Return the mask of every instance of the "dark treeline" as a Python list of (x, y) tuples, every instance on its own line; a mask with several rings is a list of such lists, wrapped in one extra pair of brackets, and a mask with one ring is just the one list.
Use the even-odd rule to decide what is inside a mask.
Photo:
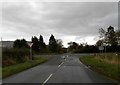
[(87, 43), (84, 43), (79, 45), (78, 43), (74, 42), (69, 42), (68, 45), (69, 45), (68, 50), (68, 52), (75, 53), (95, 53), (99, 52), (98, 47), (93, 45), (87, 45)]
[[(79, 44), (75, 42), (70, 42), (68, 43), (69, 47), (68, 48), (68, 52), (77, 53), (91, 53), (106, 52), (120, 52), (120, 30), (115, 31), (114, 28), (115, 27), (110, 26), (106, 29), (108, 30), (106, 32), (103, 28), (99, 29), (100, 38), (96, 43), (95, 45), (88, 45), (87, 43)], [(99, 47), (103, 47), (104, 49), (100, 51), (99, 52)]]
[[(45, 43), (42, 35), (40, 35), (38, 39), (36, 36), (33, 36), (29, 42), (24, 39), (17, 39), (14, 41), (13, 48), (8, 48), (10, 49), (6, 48), (3, 48), (2, 53), (2, 66), (4, 67), (16, 64), (21, 63), (28, 61), (32, 59), (33, 60), (35, 59), (34, 54), (58, 54), (65, 53), (66, 50), (67, 49), (63, 48), (62, 41), (61, 39), (55, 39), (55, 38), (52, 34), (49, 39), (49, 43), (47, 46)], [(30, 53), (30, 48), (29, 50), (30, 46), (29, 48), (28, 43), (33, 43), (32, 48), (32, 53), (33, 55), (31, 59), (30, 56), (31, 58)]]
[(103, 29), (104, 28), (99, 29), (100, 36), (100, 40), (97, 41), (96, 46), (104, 46), (104, 49), (106, 46), (106, 52), (120, 52), (120, 30), (116, 30), (115, 32), (114, 27), (110, 26), (107, 28), (107, 31)]
[[(115, 27), (109, 26), (107, 29), (107, 31), (103, 29), (104, 28), (99, 29), (100, 38), (96, 43), (95, 45), (89, 45), (86, 43), (79, 44), (75, 42), (69, 42), (68, 44), (68, 48), (63, 48), (62, 41), (61, 39), (55, 39), (54, 35), (51, 35), (49, 39), (49, 43), (47, 46), (46, 43), (45, 44), (44, 40), (42, 35), (38, 36), (40, 37), (38, 38), (35, 36), (31, 38), (31, 42), (33, 43), (32, 49), (34, 53), (42, 53), (40, 54), (49, 53), (47, 54), (52, 53), (63, 53), (67, 52), (74, 53), (96, 53), (100, 52), (98, 48), (101, 47), (105, 48), (103, 50), (103, 52), (107, 51), (105, 52), (119, 52), (120, 50), (120, 32), (119, 30), (115, 31), (114, 28)], [(14, 41), (14, 48), (25, 48), (29, 47), (27, 45), (27, 41), (24, 39), (18, 39)]]
[[(46, 43), (44, 41), (43, 37), (41, 34), (38, 39), (36, 36), (34, 36), (32, 37), (30, 42), (33, 43), (32, 47), (33, 53), (37, 54), (35, 53), (39, 54), (50, 53), (63, 53), (65, 51), (62, 44), (62, 40), (60, 39), (55, 39), (54, 35), (51, 35), (49, 39), (49, 43), (47, 46)], [(27, 42), (28, 43), (25, 39), (18, 39), (14, 41), (14, 43), (13, 47), (16, 48), (28, 48)]]
[[(68, 48), (64, 48), (62, 44), (62, 40), (60, 39), (55, 39), (54, 35), (51, 35), (49, 39), (49, 43), (47, 45), (44, 41), (44, 39), (42, 35), (39, 36), (39, 38), (35, 36), (33, 36), (29, 42), (24, 39), (17, 39), (14, 41), (13, 48), (8, 48), (10, 49), (4, 48), (2, 52), (3, 56), (2, 54), (3, 58), (2, 56), (3, 67), (16, 64), (17, 63), (21, 63), (26, 61), (29, 60), (30, 52), (29, 48), (28, 43), (33, 43), (32, 49), (32, 53), (35, 54), (53, 54), (68, 53), (66, 52), (73, 53), (91, 53), (106, 52), (104, 51), (109, 52), (120, 52), (120, 32), (119, 30), (115, 31), (114, 28), (115, 27), (110, 26), (106, 29), (108, 30), (106, 32), (103, 28), (99, 29), (100, 37), (100, 38), (96, 43), (95, 45), (89, 45), (86, 43), (85, 42), (81, 44), (81, 43), (79, 44), (75, 42), (69, 42), (68, 44)], [(98, 47), (104, 47), (104, 50), (100, 51), (99, 51)]]

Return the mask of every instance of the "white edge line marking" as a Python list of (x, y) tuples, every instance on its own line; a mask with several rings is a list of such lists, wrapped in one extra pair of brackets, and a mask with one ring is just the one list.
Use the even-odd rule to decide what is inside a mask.
[[(89, 69), (89, 67), (85, 66), (83, 67)], [(80, 60), (80, 64), (84, 64), (81, 62)]]
[(57, 67), (59, 68), (64, 62), (63, 62)]
[(50, 74), (48, 78), (44, 81), (42, 85), (43, 85), (52, 77), (53, 73), (51, 74)]
[(80, 60), (80, 64), (84, 64), (81, 62)]

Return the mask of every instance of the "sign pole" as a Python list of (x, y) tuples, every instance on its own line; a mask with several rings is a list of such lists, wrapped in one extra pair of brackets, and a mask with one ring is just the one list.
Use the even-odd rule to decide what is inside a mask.
[(103, 56), (103, 52), (104, 48), (103, 45), (102, 45), (98, 47), (99, 51), (100, 51), (102, 56)]
[(106, 57), (106, 43), (105, 45), (105, 59)]
[(29, 59), (32, 60), (33, 59), (32, 54), (32, 47), (33, 43), (27, 43), (30, 48), (30, 54)]

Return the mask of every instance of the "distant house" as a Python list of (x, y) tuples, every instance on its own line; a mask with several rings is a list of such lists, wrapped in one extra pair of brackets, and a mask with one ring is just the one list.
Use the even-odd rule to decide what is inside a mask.
[(0, 41), (0, 47), (12, 48), (13, 46), (14, 41), (2, 41), (2, 44)]

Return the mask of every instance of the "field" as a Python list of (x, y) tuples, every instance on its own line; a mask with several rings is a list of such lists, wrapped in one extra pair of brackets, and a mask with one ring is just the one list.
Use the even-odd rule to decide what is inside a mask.
[(120, 70), (119, 64), (120, 66), (120, 57), (119, 59), (120, 56), (115, 54), (116, 53), (107, 53), (106, 56), (102, 54), (96, 54), (93, 56), (84, 56), (80, 58), (81, 61), (88, 66), (93, 70), (99, 73), (109, 77), (110, 78), (116, 81), (120, 80), (120, 72), (119, 68)]

